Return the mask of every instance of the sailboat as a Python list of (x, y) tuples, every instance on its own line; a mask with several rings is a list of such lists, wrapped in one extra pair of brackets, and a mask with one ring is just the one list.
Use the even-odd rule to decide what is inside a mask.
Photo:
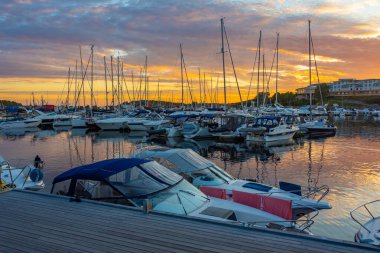
[[(309, 31), (308, 35), (309, 43), (309, 70), (310, 104), (309, 108), (310, 112), (310, 121), (306, 122), (302, 122), (299, 126), (300, 129), (305, 129), (310, 138), (314, 138), (325, 137), (335, 136), (337, 128), (332, 124), (328, 123), (325, 119), (321, 119), (316, 121), (312, 121), (313, 114), (312, 111), (312, 86), (311, 57), (312, 41), (310, 23), (311, 25), (311, 21), (309, 19), (308, 23)], [(314, 46), (313, 48), (313, 53), (314, 51)]]

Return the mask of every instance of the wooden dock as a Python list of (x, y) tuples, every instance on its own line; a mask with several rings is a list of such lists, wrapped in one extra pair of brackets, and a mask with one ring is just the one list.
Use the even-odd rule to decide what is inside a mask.
[(146, 214), (139, 210), (127, 207), (89, 201), (75, 202), (70, 202), (69, 198), (39, 193), (26, 192), (14, 190), (7, 192), (0, 193), (0, 252), (145, 252), (351, 252), (379, 252), (379, 248), (336, 240), (328, 240), (322, 238), (261, 229), (255, 229), (192, 218), (155, 213)]

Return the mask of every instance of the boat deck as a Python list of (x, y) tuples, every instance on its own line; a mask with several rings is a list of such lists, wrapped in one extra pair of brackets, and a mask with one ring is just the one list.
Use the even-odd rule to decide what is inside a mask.
[(261, 229), (246, 228), (241, 226), (165, 214), (159, 213), (151, 213), (147, 214), (137, 209), (92, 201), (70, 202), (69, 198), (40, 193), (27, 192), (14, 190), (0, 193), (0, 252), (7, 252), (169, 252), (351, 252), (379, 252), (379, 248), (336, 240), (328, 240), (318, 237)]

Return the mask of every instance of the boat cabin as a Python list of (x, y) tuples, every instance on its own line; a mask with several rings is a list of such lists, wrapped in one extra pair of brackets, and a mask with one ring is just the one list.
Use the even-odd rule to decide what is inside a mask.
[(145, 201), (149, 200), (152, 205), (153, 210), (179, 214), (187, 214), (197, 209), (208, 201), (208, 198), (201, 192), (185, 180), (179, 175), (173, 172), (154, 161), (134, 158), (122, 158), (118, 159), (105, 160), (95, 163), (74, 168), (63, 173), (54, 178), (53, 185), (51, 193), (55, 194), (87, 199), (142, 208)]
[(255, 121), (252, 126), (255, 127), (265, 127), (269, 132), (269, 129), (279, 126), (281, 122), (281, 117), (277, 116), (260, 116), (255, 119)]

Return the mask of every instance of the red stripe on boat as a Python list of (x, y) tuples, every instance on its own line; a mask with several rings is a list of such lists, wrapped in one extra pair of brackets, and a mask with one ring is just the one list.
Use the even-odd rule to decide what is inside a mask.
[(263, 196), (263, 195), (244, 192), (238, 191), (233, 191), (232, 198), (234, 202), (256, 208), (275, 215), (288, 220), (292, 220), (292, 201), (280, 199), (268, 196)]
[(201, 186), (200, 189), (202, 192), (208, 196), (217, 198), (226, 199), (227, 199), (227, 197), (225, 189), (215, 188), (213, 187)]

